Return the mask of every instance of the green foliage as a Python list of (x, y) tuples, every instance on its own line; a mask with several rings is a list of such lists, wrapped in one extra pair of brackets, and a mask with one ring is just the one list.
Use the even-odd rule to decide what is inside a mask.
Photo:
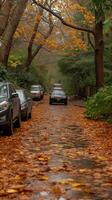
[(93, 119), (99, 119), (104, 118), (108, 119), (112, 117), (112, 86), (108, 86), (106, 87), (101, 89), (92, 97), (88, 100), (87, 99), (86, 106), (86, 111), (85, 113), (88, 118)]
[[(61, 73), (68, 77), (67, 79), (69, 80), (70, 86), (71, 88), (71, 85), (74, 85), (73, 90), (77, 90), (83, 88), (88, 85), (93, 86), (95, 85), (95, 78), (94, 61), (93, 52), (83, 52), (85, 53), (79, 52), (74, 52), (74, 55), (67, 55), (62, 58), (59, 62), (59, 65)], [(74, 94), (74, 91), (73, 92)]]
[(8, 65), (13, 68), (16, 68), (21, 66), (22, 61), (23, 57), (20, 55), (19, 55), (14, 54), (10, 55), (8, 62)]
[(40, 68), (34, 64), (31, 67), (29, 72), (25, 72), (21, 67), (22, 60), (23, 58), (20, 53), (14, 53), (16, 54), (12, 54), (9, 59), (8, 65), (7, 69), (6, 67), (1, 65), (0, 68), (0, 81), (9, 81), (11, 82), (18, 87), (26, 88), (27, 90), (30, 89), (30, 88), (32, 84), (36, 84), (40, 83), (43, 84), (44, 80), (45, 73), (43, 77), (40, 71), (41, 70), (37, 70), (37, 68)]
[(9, 75), (6, 69), (3, 65), (0, 65), (0, 81), (8, 80), (9, 79)]
[(112, 26), (112, 19), (111, 18), (107, 18), (104, 22), (104, 33), (107, 33), (111, 30)]
[(94, 3), (95, 9), (101, 9), (104, 13), (106, 9), (107, 10), (111, 8), (112, 6), (112, 1), (110, 0), (92, 0), (93, 5)]

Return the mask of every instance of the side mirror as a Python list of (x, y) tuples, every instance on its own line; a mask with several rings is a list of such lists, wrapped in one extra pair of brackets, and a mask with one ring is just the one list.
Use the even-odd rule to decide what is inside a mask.
[(32, 100), (31, 97), (27, 97), (27, 101), (31, 101)]
[(17, 96), (19, 95), (15, 92), (16, 93), (12, 93), (11, 98), (19, 97)]

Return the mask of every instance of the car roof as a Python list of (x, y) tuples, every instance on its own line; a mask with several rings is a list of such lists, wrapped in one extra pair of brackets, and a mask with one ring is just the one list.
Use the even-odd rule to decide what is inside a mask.
[(20, 91), (24, 92), (26, 90), (24, 89), (17, 89), (15, 90), (19, 92)]
[(0, 82), (0, 84), (10, 84), (12, 83), (8, 82), (2, 81), (4, 82)]
[(62, 83), (55, 83), (52, 85), (62, 85)]
[(31, 87), (34, 87), (41, 86), (41, 84), (36, 84), (38, 85), (31, 85)]

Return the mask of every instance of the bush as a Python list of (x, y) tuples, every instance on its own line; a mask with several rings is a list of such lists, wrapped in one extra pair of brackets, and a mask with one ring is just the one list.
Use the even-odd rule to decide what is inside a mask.
[(93, 119), (103, 119), (101, 118), (111, 119), (112, 117), (112, 86), (108, 86), (106, 87), (101, 89), (92, 97), (88, 100), (87, 99), (86, 106), (86, 111), (85, 113), (88, 118)]
[(0, 65), (0, 81), (5, 81), (3, 80), (7, 81), (9, 79), (9, 75), (8, 72), (4, 66)]
[(22, 73), (20, 69), (21, 68), (15, 68), (9, 67), (7, 68), (3, 66), (0, 66), (0, 81), (8, 81), (13, 83), (16, 87), (20, 87), (25, 88), (28, 90), (29, 90), (32, 84), (37, 84), (43, 81), (39, 80), (42, 79), (38, 76), (40, 75), (36, 72), (37, 71), (33, 69), (32, 71)]

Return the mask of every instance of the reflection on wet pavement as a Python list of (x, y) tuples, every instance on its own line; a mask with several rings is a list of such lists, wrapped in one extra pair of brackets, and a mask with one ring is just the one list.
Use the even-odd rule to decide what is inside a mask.
[(3, 197), (3, 200), (11, 199), (14, 200), (18, 199), (23, 200), (79, 200), (111, 200), (112, 193), (112, 189), (111, 184), (112, 184), (110, 171), (108, 171), (107, 163), (105, 159), (100, 159), (97, 155), (90, 152), (90, 143), (89, 139), (85, 136), (84, 131), (81, 126), (81, 124), (75, 124), (71, 113), (72, 105), (67, 106), (50, 106), (45, 103), (35, 107), (33, 114), (36, 118), (33, 118), (33, 122), (29, 129), (22, 139), (19, 147), (21, 150), (20, 158), (15, 159), (16, 167), (16, 172), (15, 170), (12, 172), (21, 177), (23, 177), (22, 182), (25, 188), (22, 192), (11, 194), (7, 197)]

